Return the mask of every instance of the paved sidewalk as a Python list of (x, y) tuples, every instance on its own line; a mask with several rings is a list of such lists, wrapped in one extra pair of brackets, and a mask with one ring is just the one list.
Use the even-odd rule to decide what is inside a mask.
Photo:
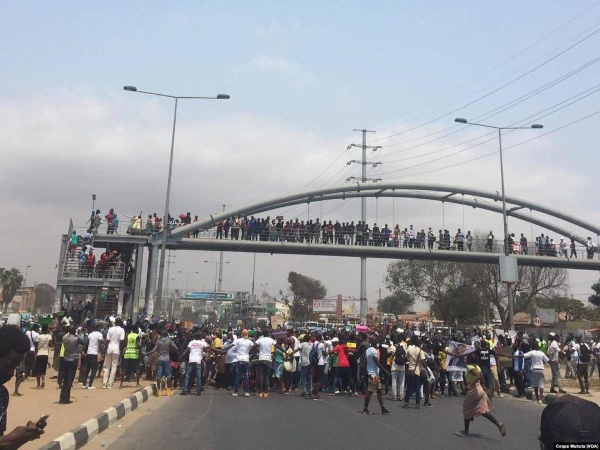
[[(42, 390), (37, 390), (35, 378), (31, 378), (20, 386), (21, 397), (11, 396), (8, 417), (7, 431), (11, 431), (15, 426), (24, 425), (28, 420), (37, 421), (42, 414), (49, 414), (48, 425), (42, 438), (29, 443), (21, 448), (27, 450), (36, 449), (78, 426), (110, 407), (133, 394), (139, 389), (135, 387), (135, 382), (125, 384), (123, 389), (116, 388), (103, 390), (99, 379), (94, 381), (97, 389), (93, 390), (84, 390), (81, 384), (75, 383), (71, 392), (72, 405), (58, 405), (60, 391), (57, 387), (56, 380), (47, 380), (46, 387)], [(14, 388), (14, 378), (5, 385), (12, 395)], [(153, 383), (142, 379), (141, 384), (143, 388)], [(51, 368), (49, 374), (54, 373)]]

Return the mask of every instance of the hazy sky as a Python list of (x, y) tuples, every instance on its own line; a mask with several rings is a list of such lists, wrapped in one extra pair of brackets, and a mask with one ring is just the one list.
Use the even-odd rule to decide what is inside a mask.
[[(498, 2), (396, 1), (265, 2), (114, 2), (1, 2), (0, 38), (4, 43), (0, 67), (0, 189), (4, 214), (0, 231), (0, 267), (31, 267), (28, 282), (55, 283), (60, 239), (72, 217), (76, 225), (84, 225), (91, 208), (91, 192), (98, 193), (97, 205), (104, 213), (112, 206), (120, 216), (163, 211), (173, 110), (173, 101), (123, 91), (123, 85), (136, 85), (140, 89), (179, 95), (231, 94), (231, 101), (181, 101), (179, 110), (171, 209), (173, 215), (189, 211), (202, 217), (216, 211), (221, 203), (236, 206), (304, 189), (345, 183), (346, 176), (359, 175), (359, 168), (345, 163), (360, 156), (358, 149), (346, 150), (347, 145), (361, 139), (352, 129), (367, 127), (378, 132), (369, 139), (384, 148), (372, 159), (385, 163), (368, 175), (391, 181), (427, 181), (501, 190), (496, 139), (483, 144), (487, 130), (454, 125), (457, 116), (499, 125), (544, 123), (544, 131), (515, 131), (504, 138), (507, 194), (545, 204), (597, 223), (600, 219), (597, 142), (600, 65), (600, 4), (595, 1), (511, 1)], [(331, 295), (359, 296), (359, 259), (257, 255), (256, 287), (267, 282), (271, 295), (286, 287), (287, 273), (292, 270), (321, 279)], [(436, 202), (397, 200), (382, 199), (369, 201), (369, 222), (413, 224), (418, 228), (442, 227), (442, 209)], [(176, 272), (201, 272), (190, 277), (190, 288), (213, 289), (215, 267), (202, 262), (218, 260), (218, 254), (178, 252), (171, 270), (171, 287), (185, 287), (185, 276)], [(225, 254), (225, 290), (249, 290), (252, 276), (252, 254)], [(464, 213), (466, 229), (494, 230), (501, 236), (501, 216), (468, 208)], [(360, 200), (323, 204), (323, 218), (342, 221), (359, 219)], [(368, 299), (376, 299), (388, 261), (368, 260)], [(571, 294), (586, 300), (596, 272), (571, 273)], [(443, 222), (452, 232), (463, 225), (463, 207), (446, 205)], [(537, 235), (545, 230), (511, 219), (511, 232)], [(307, 218), (305, 206), (286, 211), (286, 217)], [(315, 205), (309, 217), (321, 217), (321, 205)], [(507, 149), (517, 143), (550, 132), (547, 136)]]

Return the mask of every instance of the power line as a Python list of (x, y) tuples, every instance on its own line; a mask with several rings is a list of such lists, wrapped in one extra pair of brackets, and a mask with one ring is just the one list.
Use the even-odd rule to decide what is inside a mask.
[[(439, 120), (476, 103), (513, 84), (519, 80), (527, 76), (551, 62), (600, 32), (600, 28), (599, 28), (557, 54), (510, 81), (491, 91), (449, 112), (421, 124), (400, 132), (372, 141), (376, 142), (396, 136), (401, 135), (430, 124)], [(436, 112), (447, 107), (454, 105), (463, 99), (460, 100), (447, 105), (433, 112)], [(503, 79), (508, 78), (523, 69), (519, 69)], [(496, 83), (493, 84), (481, 90), (486, 89)], [(593, 29), (599, 25), (595, 25)]]
[[(405, 114), (411, 113), (435, 102), (452, 94), (477, 81), (525, 53), (529, 50), (553, 35), (587, 13), (589, 11), (599, 5), (600, 1), (598, 1), (560, 26), (556, 28), (524, 49), (483, 73), (446, 93), (439, 96), (430, 101), (423, 104), (415, 108), (405, 111), (396, 117), (369, 125), (370, 127), (394, 120), (399, 117), (401, 117)], [(418, 120), (416, 119), (411, 119), (400, 124), (401, 125), (410, 121), (411, 120)], [(381, 139), (386, 139), (392, 136), (381, 137)], [(580, 35), (572, 39), (575, 39), (582, 34)], [(555, 48), (552, 52), (556, 50)]]
[[(500, 151), (495, 151), (487, 154), (464, 161), (450, 165), (440, 168), (422, 172), (414, 174), (397, 177), (389, 178), (392, 179), (396, 179), (405, 178), (427, 174), (436, 172), (472, 162), (495, 154)], [(517, 146), (522, 145), (533, 140), (538, 139), (552, 133), (556, 132), (580, 122), (585, 120), (598, 114), (600, 114), (600, 110), (595, 111), (595, 112), (576, 120), (556, 129), (519, 143), (502, 149), (504, 151)]]
[[(600, 83), (594, 86), (548, 108), (509, 125), (510, 126), (515, 126), (525, 122), (535, 116), (538, 116), (533, 120), (537, 120), (559, 111), (592, 95), (600, 90)], [(386, 163), (390, 163), (402, 161), (402, 162), (427, 156), (443, 152), (450, 149), (455, 148), (466, 143), (478, 140), (484, 137), (497, 134), (493, 131), (460, 143), (441, 149), (418, 155), (411, 157), (394, 160), (386, 161)], [(495, 137), (484, 141), (460, 151), (449, 155), (450, 156), (483, 144), (495, 139)], [(582, 97), (571, 102), (549, 113), (541, 116), (538, 115), (564, 104), (578, 97)], [(412, 166), (401, 169), (381, 173), (381, 175), (390, 173), (394, 173), (400, 170), (406, 170), (417, 166)], [(427, 162), (434, 162), (436, 159)]]

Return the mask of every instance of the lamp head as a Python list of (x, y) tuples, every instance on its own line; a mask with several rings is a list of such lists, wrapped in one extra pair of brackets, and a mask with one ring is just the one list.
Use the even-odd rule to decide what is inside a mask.
[(137, 91), (137, 87), (133, 86), (124, 86), (124, 90), (129, 91), (131, 91), (136, 92)]
[(531, 128), (536, 129), (542, 129), (543, 127), (543, 125), (539, 124), (533, 124), (532, 123)]
[(467, 122), (468, 121), (464, 118), (455, 118), (455, 122), (460, 123), (466, 124)]
[(217, 97), (217, 99), (230, 99), (230, 96), (226, 94), (218, 94)]

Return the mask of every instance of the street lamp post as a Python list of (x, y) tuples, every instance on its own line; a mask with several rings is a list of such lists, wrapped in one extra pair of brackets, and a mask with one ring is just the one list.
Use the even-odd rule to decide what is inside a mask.
[(25, 288), (27, 287), (27, 283), (28, 271), (30, 267), (31, 269), (31, 265), (27, 265), (26, 267), (26, 271), (24, 281), (23, 287)]
[(213, 302), (213, 308), (214, 310), (216, 304), (217, 284), (218, 276), (219, 272), (219, 268), (222, 267), (222, 264), (229, 264), (229, 262), (224, 262), (222, 263), (218, 262), (214, 262), (205, 260), (204, 263), (211, 264), (215, 265), (215, 281), (214, 285)]
[[(508, 235), (508, 227), (506, 207), (505, 185), (504, 178), (503, 162), (502, 143), (502, 130), (536, 129), (542, 129), (544, 125), (538, 124), (533, 124), (528, 127), (500, 127), (489, 125), (469, 122), (463, 118), (456, 118), (455, 122), (468, 125), (479, 126), (498, 130), (501, 179), (502, 201), (504, 240), (504, 252), (505, 256), (509, 256)], [(510, 330), (514, 332), (514, 315), (511, 282), (507, 283), (508, 306), (509, 322)]]
[[(166, 243), (168, 232), (168, 226), (169, 208), (173, 161), (176, 125), (178, 101), (180, 99), (196, 99), (219, 100), (229, 99), (231, 96), (224, 94), (219, 94), (215, 97), (185, 96), (176, 96), (138, 90), (136, 86), (124, 86), (124, 90), (139, 93), (175, 99), (170, 157), (164, 216), (163, 221), (163, 232), (161, 242), (161, 252), (159, 268), (158, 282), (158, 286), (156, 294), (156, 304), (160, 307), (161, 303), (165, 261), (166, 247)], [(148, 314), (152, 314), (154, 305), (150, 304), (148, 307)]]
[(178, 271), (178, 273), (187, 275), (186, 276), (186, 298), (187, 296), (187, 295), (189, 287), (189, 276), (193, 274), (199, 274), (199, 271), (191, 272)]

